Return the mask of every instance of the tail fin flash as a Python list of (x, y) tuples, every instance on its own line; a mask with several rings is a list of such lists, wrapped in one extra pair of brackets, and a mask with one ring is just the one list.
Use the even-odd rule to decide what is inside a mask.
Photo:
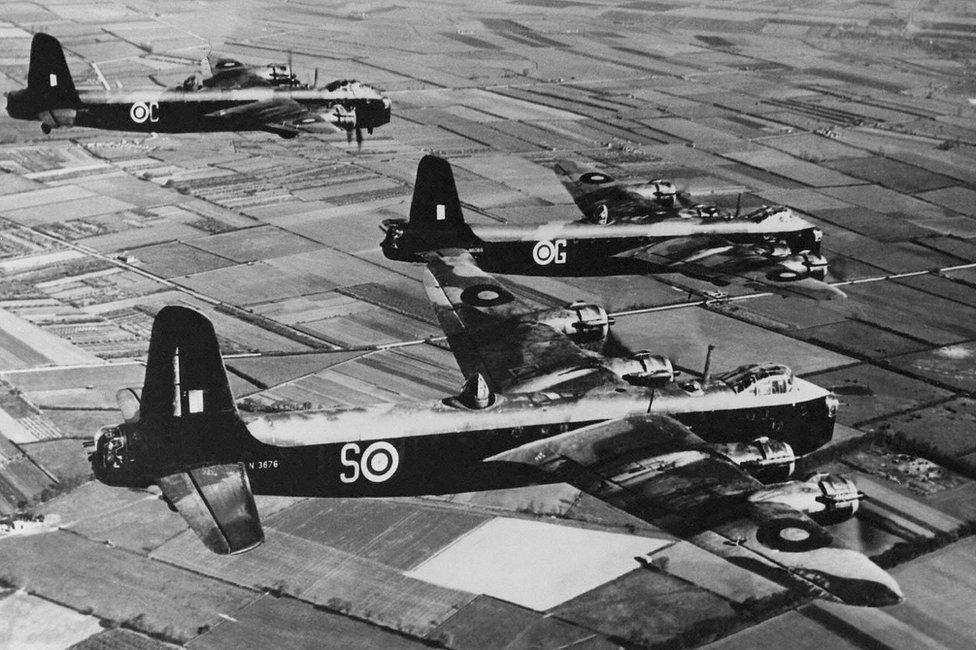
[(140, 410), (142, 417), (176, 416), (180, 417), (198, 414), (235, 413), (236, 409), (213, 326), (205, 316), (189, 307), (168, 306), (160, 310), (153, 324)]
[(31, 48), (28, 77), (28, 88), (36, 93), (45, 102), (45, 108), (66, 108), (76, 106), (79, 102), (79, 97), (70, 74), (60, 42), (56, 38), (44, 33), (38, 33), (33, 38)]
[(454, 228), (464, 222), (459, 198), (451, 166), (446, 160), (429, 154), (419, 162), (408, 224), (414, 226)]

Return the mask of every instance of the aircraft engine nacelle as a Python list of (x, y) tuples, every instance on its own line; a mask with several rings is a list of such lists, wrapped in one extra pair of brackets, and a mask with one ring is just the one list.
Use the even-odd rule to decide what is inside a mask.
[(788, 244), (783, 241), (773, 241), (756, 245), (754, 248), (756, 254), (769, 259), (783, 259), (791, 256), (793, 252)]
[(805, 279), (811, 277), (821, 281), (825, 279), (828, 266), (827, 260), (824, 256), (811, 253), (802, 253), (779, 259), (779, 268), (769, 273), (770, 279), (784, 281)]
[(335, 106), (327, 117), (332, 124), (339, 128), (349, 131), (355, 129), (357, 125), (357, 119), (355, 109), (349, 109), (340, 104)]
[(641, 351), (628, 358), (607, 358), (609, 368), (616, 374), (633, 385), (648, 386), (660, 386), (669, 382), (673, 381), (675, 373), (670, 359), (666, 356), (652, 354), (646, 351)]
[(76, 109), (68, 108), (57, 108), (41, 112), (38, 117), (41, 123), (41, 129), (45, 134), (49, 134), (53, 128), (70, 127), (74, 126), (77, 113)]
[(710, 445), (714, 450), (748, 472), (757, 479), (766, 482), (779, 482), (787, 480), (794, 472), (797, 458), (791, 446), (786, 442), (761, 436), (750, 443), (724, 443)]
[(596, 205), (589, 211), (588, 220), (592, 223), (599, 225), (608, 225), (611, 221), (609, 206), (605, 203), (601, 202)]
[(806, 514), (819, 523), (836, 523), (852, 518), (857, 511), (864, 494), (858, 490), (854, 482), (845, 476), (825, 473), (816, 473), (803, 482), (797, 481), (788, 482), (757, 491), (749, 496), (749, 501), (755, 503), (769, 502), (787, 505)]
[(533, 319), (550, 327), (568, 336), (574, 343), (583, 344), (601, 342), (606, 339), (613, 321), (604, 308), (595, 304), (580, 302), (574, 302), (563, 308), (542, 311), (533, 315)]
[(652, 179), (642, 185), (632, 188), (632, 191), (648, 199), (667, 207), (673, 206), (678, 195), (678, 191), (674, 183), (670, 180), (656, 179)]

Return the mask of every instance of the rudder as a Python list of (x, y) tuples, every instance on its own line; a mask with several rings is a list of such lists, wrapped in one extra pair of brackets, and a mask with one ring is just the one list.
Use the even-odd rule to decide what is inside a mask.
[(44, 108), (66, 108), (75, 107), (79, 102), (79, 97), (70, 74), (61, 44), (56, 38), (45, 33), (37, 33), (32, 39), (28, 76), (28, 87), (44, 104)]
[(464, 223), (460, 202), (451, 166), (446, 160), (432, 155), (425, 155), (418, 166), (408, 223), (412, 226), (422, 226), (426, 228), (454, 228)]
[(179, 306), (167, 306), (159, 311), (153, 323), (140, 408), (142, 417), (180, 417), (197, 414), (237, 413), (213, 324), (203, 314), (190, 308)]

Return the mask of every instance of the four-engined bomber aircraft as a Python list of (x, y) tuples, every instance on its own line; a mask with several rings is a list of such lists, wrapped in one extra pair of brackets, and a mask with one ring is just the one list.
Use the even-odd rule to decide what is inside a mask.
[[(713, 377), (676, 381), (669, 359), (645, 353), (613, 358), (596, 351), (608, 335), (610, 320), (602, 307), (574, 303), (564, 308), (532, 310), (481, 268), (468, 251), (449, 248), (427, 253), (424, 286), (466, 381), (459, 394), (436, 401), (266, 414), (237, 412), (212, 325), (202, 314), (184, 307), (164, 307), (153, 324), (141, 401), (130, 388), (119, 391), (124, 423), (97, 431), (91, 461), (96, 478), (112, 486), (145, 487), (155, 483), (209, 548), (218, 553), (244, 552), (264, 541), (253, 494), (338, 497), (436, 494), (564, 482), (770, 579), (835, 601), (870, 606), (894, 604), (903, 598), (895, 581), (865, 556), (842, 545), (822, 524), (852, 517), (863, 495), (849, 479), (820, 473), (803, 481), (789, 480), (799, 455), (821, 446), (832, 437), (837, 401), (831, 394), (776, 364), (747, 365)], [(452, 188), (431, 189), (418, 182), (412, 211), (434, 214), (457, 200)], [(417, 172), (421, 179), (442, 172), (443, 160), (427, 158)]]
[(176, 88), (140, 90), (76, 90), (58, 39), (40, 32), (32, 39), (27, 88), (7, 93), (7, 112), (12, 118), (39, 121), (45, 134), (54, 128), (79, 126), (122, 131), (175, 133), (234, 131), (266, 131), (290, 139), (303, 132), (324, 133), (345, 130), (350, 141), (354, 133), (358, 143), (362, 143), (364, 129), (370, 133), (390, 121), (391, 102), (372, 86), (350, 80), (335, 81), (322, 88), (301, 84), (290, 71), (271, 67), (266, 74), (250, 72), (239, 62), (225, 59), (217, 62), (215, 75), (198, 83), (194, 76)]
[[(454, 246), (469, 251), (483, 270), (495, 273), (554, 276), (592, 276), (651, 273), (678, 273), (724, 286), (735, 276), (756, 282), (760, 289), (821, 299), (846, 296), (842, 291), (826, 283), (827, 261), (821, 252), (822, 231), (784, 206), (764, 207), (743, 213), (693, 203), (668, 180), (653, 180), (640, 184), (621, 183), (601, 172), (583, 170), (570, 161), (559, 161), (556, 169), (584, 216), (580, 220), (530, 224), (466, 224), (457, 198), (443, 204), (432, 214), (410, 212), (409, 220), (389, 219), (380, 226), (386, 233), (381, 246), (388, 259), (422, 262), (428, 252)], [(441, 186), (455, 188), (450, 164), (443, 162), (430, 168), (424, 191)]]

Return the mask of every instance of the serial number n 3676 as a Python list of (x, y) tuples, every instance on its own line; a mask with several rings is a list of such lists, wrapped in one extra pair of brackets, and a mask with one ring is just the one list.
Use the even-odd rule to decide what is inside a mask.
[(261, 461), (256, 461), (247, 463), (248, 469), (255, 469), (259, 470), (266, 469), (273, 469), (279, 467), (279, 460), (263, 460)]

